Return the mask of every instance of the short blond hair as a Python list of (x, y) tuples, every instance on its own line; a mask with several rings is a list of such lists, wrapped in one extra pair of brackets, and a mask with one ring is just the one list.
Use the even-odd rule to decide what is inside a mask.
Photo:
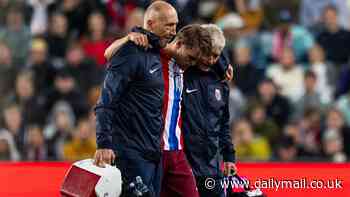
[(218, 52), (217, 51), (221, 53), (225, 46), (225, 38), (223, 32), (217, 25), (213, 24), (202, 24), (201, 27), (205, 28), (209, 33), (211, 37), (212, 45), (212, 51)]

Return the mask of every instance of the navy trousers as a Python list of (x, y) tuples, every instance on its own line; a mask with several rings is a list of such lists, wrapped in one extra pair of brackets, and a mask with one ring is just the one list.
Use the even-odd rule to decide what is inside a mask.
[(130, 183), (135, 181), (135, 177), (140, 176), (144, 184), (148, 187), (149, 191), (149, 196), (154, 197), (160, 197), (161, 182), (162, 172), (161, 159), (150, 160), (145, 158), (144, 154), (132, 149), (125, 149), (121, 152), (117, 153), (116, 165), (119, 169), (121, 171), (123, 183), (123, 188), (122, 197), (132, 197), (136, 196), (129, 190)]

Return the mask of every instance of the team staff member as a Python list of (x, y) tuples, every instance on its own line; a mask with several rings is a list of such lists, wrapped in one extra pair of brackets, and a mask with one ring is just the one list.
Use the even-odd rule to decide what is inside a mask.
[[(103, 163), (110, 163), (116, 158), (117, 165), (122, 173), (123, 183), (127, 186), (130, 182), (134, 181), (136, 176), (141, 176), (145, 185), (149, 188), (151, 196), (159, 196), (161, 175), (161, 163), (160, 138), (163, 124), (161, 111), (162, 107), (164, 91), (164, 83), (160, 59), (159, 48), (155, 46), (147, 51), (131, 42), (127, 42), (111, 59), (108, 64), (107, 72), (102, 89), (101, 95), (95, 109), (97, 125), (96, 131), (97, 143), (97, 149), (94, 158), (96, 165), (103, 166)], [(152, 37), (151, 41), (159, 39), (159, 45), (164, 47), (176, 33), (176, 27), (178, 20), (176, 11), (169, 3), (158, 1), (149, 6), (146, 11), (144, 21), (144, 28)], [(132, 195), (126, 191), (124, 186), (123, 197)]]
[[(225, 70), (229, 65), (229, 61), (221, 54), (225, 45), (225, 39), (221, 30), (215, 25), (203, 25), (211, 34), (213, 47), (211, 56), (203, 60), (199, 66), (188, 68), (184, 75), (183, 111), (182, 115), (186, 154), (195, 175), (199, 193), (201, 197), (207, 197), (224, 196), (224, 192), (220, 184), (216, 184), (215, 188), (210, 190), (205, 187), (205, 179), (212, 178), (218, 181), (224, 176), (221, 170), (220, 166), (223, 161), (226, 175), (237, 170), (235, 164), (235, 152), (231, 140), (229, 129), (229, 113), (228, 108), (229, 88), (227, 83), (224, 79), (223, 72), (218, 72), (218, 70)], [(222, 68), (220, 69), (212, 69), (214, 68)], [(214, 64), (218, 65), (210, 66)]]

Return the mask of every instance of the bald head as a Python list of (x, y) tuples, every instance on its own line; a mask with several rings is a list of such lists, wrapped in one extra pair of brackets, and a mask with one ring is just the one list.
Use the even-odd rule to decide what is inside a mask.
[(150, 20), (161, 20), (165, 18), (170, 15), (177, 15), (177, 13), (174, 7), (168, 3), (163, 1), (156, 1), (150, 5), (147, 9), (144, 16), (144, 27), (147, 28), (147, 21)]
[(153, 3), (147, 8), (147, 9), (144, 16), (144, 28), (149, 31), (159, 36), (161, 40), (161, 45), (165, 46), (176, 34), (176, 27), (178, 22), (178, 18), (177, 13), (174, 7), (168, 3), (163, 1), (157, 1)]

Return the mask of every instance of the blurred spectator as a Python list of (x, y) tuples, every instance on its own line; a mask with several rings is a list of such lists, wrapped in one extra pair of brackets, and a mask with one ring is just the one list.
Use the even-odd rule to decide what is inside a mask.
[(0, 16), (0, 30), (4, 25), (5, 27), (6, 22), (4, 21), (6, 21), (6, 17), (8, 13), (9, 8), (11, 7), (9, 3), (9, 0), (0, 0), (0, 11), (1, 9)]
[[(299, 5), (301, 0), (290, 0), (286, 1), (276, 0), (263, 0), (264, 18), (264, 24), (265, 28), (270, 29), (278, 25), (280, 21), (280, 11), (283, 10), (288, 10), (292, 16), (297, 16)], [(296, 18), (293, 20), (296, 21)]]
[(316, 89), (317, 79), (318, 81), (316, 74), (311, 71), (307, 71), (304, 75), (304, 92), (301, 98), (296, 102), (295, 109), (295, 119), (300, 120), (307, 109), (314, 108), (318, 109), (322, 109), (322, 106), (320, 94)]
[(82, 46), (87, 56), (88, 56), (94, 59), (98, 65), (98, 68), (103, 69), (106, 62), (104, 55), (104, 50), (108, 47), (109, 43), (108, 39), (106, 37), (106, 22), (104, 16), (99, 12), (95, 12), (90, 15), (89, 14), (88, 23), (88, 33), (82, 41)]
[(336, 102), (335, 104), (338, 109), (343, 113), (344, 117), (345, 120), (347, 125), (350, 126), (350, 90), (349, 93), (346, 94), (341, 96)]
[(20, 155), (18, 151), (12, 135), (6, 130), (2, 129), (1, 131), (0, 129), (0, 161), (16, 161), (20, 160)]
[(248, 118), (251, 123), (253, 129), (255, 133), (266, 138), (271, 146), (274, 147), (275, 145), (278, 141), (281, 134), (280, 130), (275, 122), (267, 117), (266, 112), (266, 110), (263, 105), (259, 104), (255, 104), (257, 105), (251, 106), (248, 110)]
[(254, 31), (258, 30), (258, 29), (262, 23), (263, 19), (263, 14), (264, 16), (262, 5), (262, 0), (234, 0), (237, 10), (240, 15), (244, 21), (245, 25), (245, 31), (251, 32)]
[(339, 9), (339, 23), (340, 23), (342, 27), (346, 28), (350, 25), (348, 21), (350, 16), (349, 9), (348, 5), (346, 0), (301, 0), (300, 11), (300, 24), (308, 28), (314, 28), (322, 23), (322, 12), (319, 11), (324, 10), (325, 6), (326, 7), (330, 5), (334, 6), (338, 11)]
[[(305, 107), (306, 108), (316, 108), (320, 109), (321, 107), (321, 103), (319, 94), (316, 90), (316, 86), (318, 78), (317, 78), (316, 74), (311, 71), (307, 71), (304, 75), (304, 89), (305, 91), (301, 101)], [(300, 100), (299, 103), (300, 105)]]
[[(11, 51), (8, 46), (4, 43), (0, 41), (0, 95), (7, 95), (13, 88), (13, 79), (15, 78), (16, 70), (15, 66), (12, 63), (12, 55)], [(3, 99), (4, 98), (0, 98), (0, 104)]]
[(303, 68), (295, 63), (295, 59), (293, 51), (291, 48), (284, 48), (281, 55), (279, 63), (273, 64), (268, 68), (266, 72), (266, 76), (272, 79), (281, 90), (281, 94), (289, 98), (293, 103), (297, 101), (302, 96), (303, 92), (303, 77), (304, 73)]
[(333, 88), (336, 84), (337, 77), (331, 64), (327, 62), (326, 62), (325, 58), (324, 51), (319, 45), (315, 45), (314, 47), (309, 50), (309, 60), (310, 64), (308, 67), (316, 76), (317, 80), (316, 85), (316, 90), (319, 95), (320, 93), (320, 99), (323, 105), (324, 104), (329, 104), (332, 100), (333, 98), (334, 88)]
[[(67, 64), (65, 68), (62, 68), (69, 70), (69, 71), (75, 79), (79, 87), (83, 92), (87, 93), (90, 89), (92, 87), (97, 84), (99, 84), (102, 80), (103, 75), (103, 71), (97, 68), (97, 67), (94, 61), (93, 61), (85, 55), (83, 50), (81, 46), (77, 43), (72, 43), (69, 47), (66, 54), (66, 64)], [(90, 80), (85, 80), (88, 79)]]
[(281, 128), (286, 124), (292, 111), (292, 109), (287, 98), (279, 94), (276, 86), (272, 80), (270, 79), (264, 79), (258, 86), (258, 91), (256, 97), (254, 98), (250, 101), (250, 106), (256, 104), (256, 103), (261, 104), (265, 107), (266, 111), (267, 117), (270, 118)]
[(228, 10), (228, 5), (232, 6), (233, 5), (234, 7), (234, 4), (231, 0), (231, 2), (228, 0), (217, 1), (213, 0), (205, 0), (203, 1), (198, 3), (198, 10), (197, 8), (198, 17), (204, 22), (214, 20), (222, 17), (228, 13), (226, 12), (232, 11), (236, 11), (234, 10)]
[(68, 103), (64, 102), (57, 102), (54, 107), (52, 111), (49, 116), (50, 118), (47, 125), (44, 130), (44, 136), (47, 142), (48, 146), (48, 156), (50, 160), (63, 160), (63, 147), (65, 142), (71, 140), (72, 131), (73, 131), (75, 123), (75, 117), (73, 111), (71, 107)]
[(30, 44), (31, 38), (30, 29), (25, 26), (24, 22), (24, 18), (23, 14), (20, 9), (14, 8), (10, 8), (6, 17), (6, 25), (2, 32), (0, 28), (0, 41), (4, 42), (8, 45), (12, 52), (13, 64), (18, 67), (22, 67), (24, 66), (28, 56), (28, 51)]
[(84, 118), (78, 121), (77, 131), (73, 132), (73, 137), (71, 141), (67, 142), (64, 146), (64, 156), (65, 160), (75, 161), (93, 157), (94, 154), (96, 149), (96, 144), (94, 134), (88, 119)]
[(314, 157), (319, 157), (321, 152), (321, 146), (320, 148), (321, 140), (321, 115), (322, 115), (320, 110), (316, 108), (309, 108), (305, 110), (304, 115), (302, 119), (299, 123), (299, 128), (301, 133), (300, 138), (300, 143), (302, 151), (301, 155), (307, 157), (311, 158)]
[(86, 97), (85, 96), (77, 86), (75, 79), (73, 77), (71, 72), (67, 69), (61, 69), (57, 74), (54, 81), (54, 87), (49, 90), (46, 95), (46, 100), (45, 105), (47, 110), (51, 110), (56, 103), (60, 101), (64, 101), (68, 103), (73, 109), (75, 116), (78, 118), (87, 114), (88, 110), (88, 106)]
[(328, 130), (330, 131), (326, 131), (323, 135), (322, 143), (324, 152), (327, 158), (327, 161), (336, 162), (345, 162), (347, 158), (343, 151), (343, 142), (342, 138), (337, 131), (333, 130)]
[(0, 29), (6, 25), (6, 18), (10, 11), (12, 9), (16, 7), (16, 8), (20, 8), (22, 3), (23, 3), (23, 0), (0, 0)]
[(25, 159), (31, 161), (40, 161), (47, 160), (47, 149), (43, 135), (42, 130), (38, 125), (29, 125), (27, 129), (27, 135), (25, 145)]
[(324, 130), (324, 135), (328, 132), (334, 132), (338, 134), (341, 139), (344, 146), (344, 151), (349, 158), (350, 154), (350, 128), (347, 126), (346, 125), (344, 120), (343, 115), (340, 111), (334, 108), (333, 108), (329, 110), (327, 114), (326, 126)]
[(236, 153), (236, 157), (241, 161), (248, 161), (246, 160), (254, 161), (258, 161), (267, 160), (271, 157), (271, 152), (270, 147), (267, 140), (263, 137), (255, 135), (252, 128), (250, 124), (247, 120), (242, 119), (235, 123), (234, 124), (232, 131), (233, 141), (234, 146), (235, 144)]
[(47, 31), (48, 23), (48, 6), (54, 2), (56, 0), (29, 0), (26, 2), (30, 9), (31, 9), (31, 16), (30, 27), (32, 35), (42, 35)]
[(345, 64), (341, 70), (340, 69), (340, 74), (338, 76), (338, 82), (336, 88), (335, 98), (337, 98), (342, 95), (347, 93), (350, 92), (350, 66), (346, 65)]
[(230, 122), (237, 121), (243, 114), (246, 103), (245, 98), (241, 91), (236, 86), (234, 81), (231, 81), (229, 84), (230, 89), (229, 98), (229, 108), (230, 118)]
[(232, 52), (235, 47), (236, 41), (239, 40), (239, 39), (241, 35), (241, 31), (244, 26), (244, 22), (240, 16), (234, 13), (228, 13), (217, 21), (216, 24), (223, 30), (225, 38), (226, 38), (226, 43), (225, 47)]
[(47, 44), (45, 40), (41, 38), (36, 38), (32, 40), (32, 41), (29, 60), (29, 66), (32, 71), (33, 69), (34, 76), (35, 82), (34, 80), (35, 88), (38, 92), (47, 91), (53, 85), (53, 81), (56, 71), (53, 66), (49, 60), (48, 53), (48, 48)]
[(62, 0), (60, 1), (55, 1), (55, 3), (54, 4), (49, 6), (49, 11), (52, 12), (61, 12), (67, 17), (68, 25), (68, 32), (75, 38), (81, 36), (85, 29), (86, 21), (89, 14), (91, 10), (89, 10), (89, 3), (92, 1), (74, 0)]
[[(293, 143), (294, 143), (299, 147), (297, 148), (302, 149), (304, 145), (303, 144), (303, 132), (300, 126), (300, 122), (296, 121), (289, 121), (285, 126), (283, 130), (283, 134), (280, 137), (280, 139), (287, 138), (285, 137), (290, 137), (293, 139)], [(277, 146), (279, 143), (281, 142), (277, 142)]]
[(127, 18), (130, 14), (136, 7), (137, 6), (136, 2), (142, 2), (144, 3), (142, 7), (145, 8), (149, 2), (148, 1), (131, 1), (111, 0), (106, 0), (106, 4), (107, 14), (108, 18), (110, 18), (112, 28), (111, 30), (115, 32), (119, 32), (124, 29), (125, 29), (125, 25)]
[(46, 40), (48, 45), (49, 55), (52, 59), (53, 63), (59, 65), (64, 57), (65, 57), (66, 51), (68, 47), (69, 38), (68, 33), (68, 22), (66, 16), (61, 13), (57, 12), (51, 15), (50, 20), (49, 30), (46, 36)]
[(297, 161), (298, 159), (298, 150), (297, 145), (294, 140), (291, 136), (283, 136), (278, 142), (276, 152), (277, 153), (276, 156), (277, 156), (276, 160), (284, 162), (290, 162)]
[(28, 70), (24, 70), (17, 74), (15, 85), (15, 92), (9, 96), (8, 101), (13, 103), (17, 103), (21, 109), (22, 115), (24, 122), (29, 123), (34, 123), (43, 124), (45, 120), (44, 121), (45, 114), (43, 108), (43, 100), (40, 96), (36, 95), (33, 78), (34, 77), (32, 72)]
[(312, 128), (318, 126), (314, 124), (319, 123), (318, 116), (318, 111), (314, 110), (310, 110), (305, 113), (305, 120), (297, 121), (292, 121), (287, 124), (284, 129), (282, 137), (279, 138), (279, 142), (277, 144), (281, 143), (283, 139), (291, 137), (297, 149), (297, 160), (304, 161), (302, 160), (315, 161), (319, 161), (321, 155), (320, 150), (321, 152), (320, 142), (315, 133), (319, 135), (320, 133), (320, 128)]
[[(178, 25), (180, 28), (191, 23), (192, 23), (198, 19), (198, 8), (201, 3), (202, 5), (204, 1), (201, 2), (197, 0), (169, 0), (168, 2), (172, 4), (174, 6), (178, 13), (179, 21), (179, 25)], [(216, 14), (218, 13), (217, 11)]]
[(256, 91), (258, 83), (261, 81), (264, 76), (264, 72), (262, 69), (258, 69), (252, 62), (251, 57), (251, 51), (249, 47), (243, 45), (239, 45), (235, 47), (233, 55), (233, 57), (235, 63), (233, 64), (237, 66), (237, 73), (233, 80), (234, 80), (237, 85), (237, 86), (242, 92), (245, 96), (253, 96)]
[[(295, 121), (290, 121), (285, 127), (282, 135), (277, 143), (277, 146), (281, 146), (284, 143), (288, 143), (288, 138), (292, 138), (292, 141), (295, 145), (297, 149), (297, 160), (303, 160), (306, 158), (311, 161), (312, 160), (320, 160), (319, 156), (320, 156), (319, 152), (316, 152), (315, 149), (314, 145), (318, 147), (319, 147), (319, 143), (313, 143), (318, 141), (314, 141), (313, 134), (312, 130), (308, 130), (311, 124), (309, 120), (311, 115), (305, 115), (305, 119), (307, 120)], [(276, 152), (277, 154), (280, 147), (277, 147)], [(283, 140), (286, 140), (287, 138), (287, 142), (283, 142)], [(308, 126), (306, 126), (302, 125), (304, 124)], [(308, 112), (306, 113), (310, 113), (312, 112)], [(309, 143), (311, 144), (306, 144)]]
[(16, 104), (11, 103), (6, 105), (5, 105), (2, 113), (4, 121), (4, 129), (5, 129), (13, 136), (15, 143), (15, 145), (21, 153), (24, 151), (25, 133), (26, 126), (23, 120), (19, 106)]
[(131, 11), (131, 12), (127, 17), (125, 26), (124, 31), (126, 33), (128, 33), (133, 27), (137, 26), (142, 27), (143, 25), (144, 10), (143, 9), (135, 8), (135, 9)]
[(314, 39), (312, 35), (303, 27), (293, 23), (291, 13), (287, 10), (281, 10), (279, 13), (279, 20), (280, 20), (279, 24), (273, 31), (272, 36), (266, 39), (268, 40), (263, 42), (263, 47), (265, 51), (267, 57), (271, 57), (274, 61), (278, 61), (283, 55), (285, 48), (291, 48), (295, 56), (295, 61), (299, 63), (301, 62), (305, 62), (306, 60), (308, 50), (314, 45)]
[[(338, 16), (338, 11), (336, 7), (329, 5), (324, 8), (323, 12), (324, 30), (320, 32), (317, 38), (318, 43), (323, 47), (326, 53), (327, 60), (331, 61), (337, 65), (332, 69), (337, 69), (339, 73), (339, 67), (344, 64), (348, 62), (350, 53), (350, 32), (345, 29), (339, 25)], [(348, 18), (347, 21), (348, 24)]]

